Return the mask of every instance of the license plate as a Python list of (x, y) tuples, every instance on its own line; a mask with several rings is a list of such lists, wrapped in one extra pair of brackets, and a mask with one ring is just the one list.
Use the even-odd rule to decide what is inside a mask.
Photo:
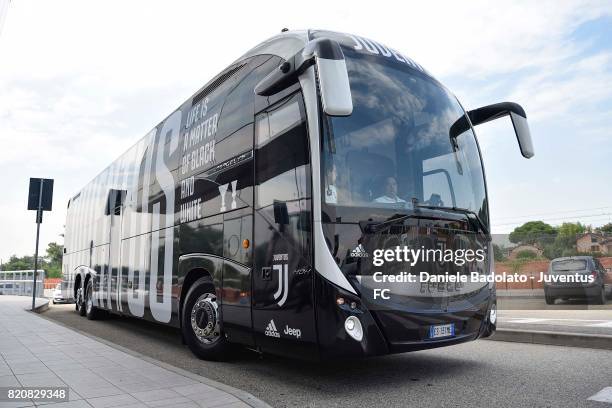
[(436, 338), (453, 337), (455, 334), (455, 328), (454, 323), (450, 323), (452, 324), (436, 325), (430, 326), (429, 333), (429, 338), (432, 339)]

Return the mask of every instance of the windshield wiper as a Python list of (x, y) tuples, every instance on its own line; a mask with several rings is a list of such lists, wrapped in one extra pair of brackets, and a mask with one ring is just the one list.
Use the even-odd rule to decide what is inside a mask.
[(384, 221), (377, 223), (373, 223), (370, 221), (359, 221), (362, 231), (370, 230), (368, 232), (376, 233), (381, 231), (388, 227), (402, 222), (409, 218), (414, 217), (416, 214), (400, 214), (398, 213), (393, 215), (388, 219)]
[(457, 213), (461, 213), (467, 216), (470, 221), (474, 220), (482, 232), (486, 235), (489, 235), (489, 231), (486, 225), (478, 215), (477, 213), (469, 209), (457, 207), (450, 207), (438, 206), (418, 204), (417, 203), (416, 208), (423, 208), (435, 210), (456, 212)]

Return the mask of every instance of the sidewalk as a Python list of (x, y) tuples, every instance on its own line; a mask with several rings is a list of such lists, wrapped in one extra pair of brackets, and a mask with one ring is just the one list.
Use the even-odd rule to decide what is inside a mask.
[[(96, 407), (163, 407), (170, 406), (179, 408), (200, 407), (238, 408), (254, 406), (267, 407), (264, 403), (247, 393), (148, 358), (134, 355), (85, 336), (25, 310), (31, 306), (31, 299), (27, 297), (11, 296), (0, 296), (0, 387), (11, 387), (54, 386), (69, 387), (69, 401), (47, 405), (57, 408)], [(30, 407), (36, 405), (32, 401), (23, 403), (0, 402), (0, 407)]]
[(535, 297), (540, 298), (544, 298), (544, 293), (543, 289), (517, 289), (509, 290), (497, 289), (497, 296), (502, 298), (505, 297), (525, 297), (530, 298)]
[(612, 336), (612, 310), (499, 310), (498, 315), (498, 329), (531, 330), (598, 335)]
[(596, 309), (561, 309), (553, 310), (553, 304), (547, 310), (505, 309), (499, 309), (498, 316), (497, 331), (489, 340), (581, 347), (612, 350), (612, 315), (609, 303)]

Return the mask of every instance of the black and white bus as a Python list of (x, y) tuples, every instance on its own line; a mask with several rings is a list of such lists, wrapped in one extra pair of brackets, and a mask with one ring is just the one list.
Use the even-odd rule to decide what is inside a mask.
[[(534, 153), (524, 110), (509, 101), (466, 112), (452, 94), (417, 63), (392, 48), (363, 37), (326, 31), (286, 31), (256, 46), (214, 78), (68, 201), (63, 268), (67, 289), (80, 314), (92, 319), (109, 312), (180, 327), (184, 341), (198, 357), (216, 359), (227, 357), (232, 343), (265, 352), (310, 359), (370, 356), (450, 345), (492, 335), (496, 321), (496, 291), (492, 281), (442, 283), (402, 280), (417, 273), (491, 276), (493, 268), (485, 174), (473, 126), (509, 115), (523, 156), (530, 158)], [(449, 252), (479, 255), (458, 262), (434, 257)]]

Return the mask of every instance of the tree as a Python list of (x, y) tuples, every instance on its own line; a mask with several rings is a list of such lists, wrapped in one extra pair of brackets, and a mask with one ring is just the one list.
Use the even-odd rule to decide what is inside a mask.
[(45, 261), (46, 265), (47, 277), (52, 278), (62, 277), (62, 268), (63, 246), (58, 244), (54, 242), (50, 242), (46, 250), (46, 257)]
[(530, 250), (522, 250), (517, 252), (516, 257), (518, 259), (529, 259), (529, 260), (538, 258), (538, 255), (534, 252)]
[(509, 238), (510, 242), (517, 244), (537, 244), (542, 247), (550, 242), (554, 241), (557, 231), (554, 227), (542, 221), (530, 221), (516, 228), (510, 233)]
[(62, 263), (63, 251), (63, 246), (56, 243), (55, 242), (51, 242), (50, 244), (49, 242), (46, 252), (46, 257), (48, 262), (51, 263), (61, 264)]
[(494, 260), (497, 262), (502, 262), (506, 260), (506, 256), (505, 258), (503, 247), (500, 246), (496, 244), (493, 244)]
[(596, 229), (596, 231), (605, 234), (612, 234), (612, 222), (610, 223), (608, 223)]
[[(39, 257), (38, 268), (46, 271), (46, 278), (57, 278), (62, 276), (62, 266), (63, 246), (51, 241), (48, 245), (45, 257)], [(2, 265), (2, 269), (7, 271), (22, 270), (30, 270), (34, 269), (34, 257), (28, 255), (20, 257), (16, 255), (12, 255), (7, 263)]]
[[(12, 255), (7, 263), (2, 264), (2, 269), (7, 271), (22, 270), (28, 270), (33, 269), (34, 263), (33, 261), (34, 257), (32, 256), (27, 256), (19, 257), (16, 255)], [(41, 257), (38, 261), (42, 261)]]
[(568, 222), (564, 222), (558, 229), (558, 235), (561, 236), (571, 237), (575, 239), (578, 235), (583, 233), (587, 231), (587, 227), (579, 222), (574, 223)]
[(587, 231), (587, 227), (578, 222), (576, 223), (563, 223), (558, 229), (558, 233), (555, 239), (552, 243), (545, 245), (543, 254), (546, 258), (551, 259), (562, 257), (578, 255), (576, 247), (576, 240), (579, 235)]

